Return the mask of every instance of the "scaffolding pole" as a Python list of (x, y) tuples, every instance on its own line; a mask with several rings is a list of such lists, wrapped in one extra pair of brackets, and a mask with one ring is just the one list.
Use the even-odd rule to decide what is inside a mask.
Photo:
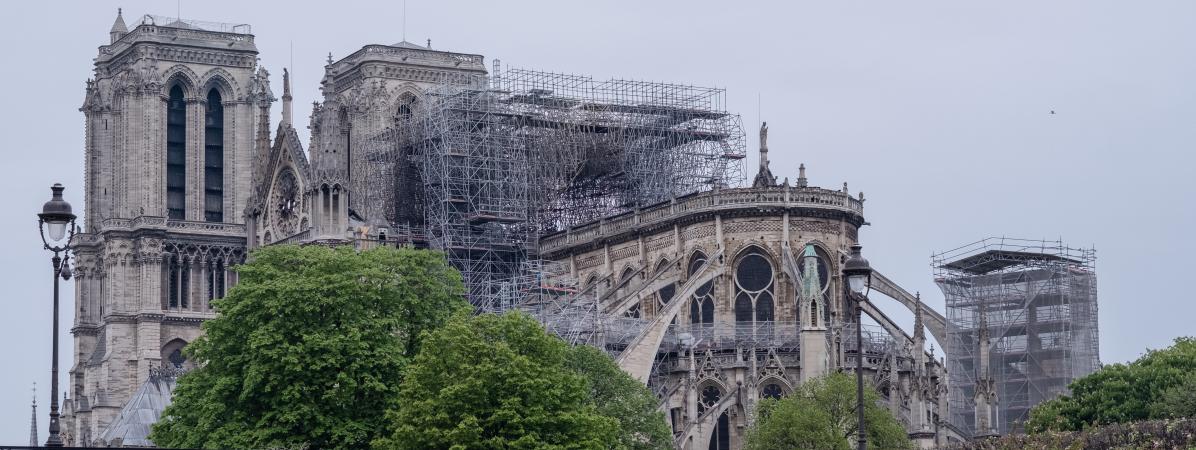
[[(372, 160), (401, 162), (408, 158), (418, 159), (424, 224), (429, 246), (443, 250), (450, 262), (461, 271), (470, 301), (484, 312), (511, 307), (510, 293), (519, 291), (517, 278), (535, 275), (523, 272), (525, 262), (534, 260), (537, 236), (697, 191), (740, 184), (743, 180), (742, 161), (747, 149), (739, 116), (725, 112), (724, 90), (672, 84), (621, 80), (598, 81), (582, 76), (514, 69), (492, 75), (491, 82), (479, 88), (447, 84), (428, 90), (418, 106), (417, 147), (412, 151), (384, 143), (399, 139), (385, 136), (370, 145)], [(400, 181), (386, 200), (403, 199)], [(377, 177), (394, 179), (393, 174), (378, 172)]]
[(974, 433), (974, 395), (980, 367), (978, 342), (982, 313), (990, 338), (988, 372), (997, 387), (997, 431), (1002, 434), (1022, 432), (1031, 408), (1041, 402), (1065, 394), (1071, 381), (1096, 371), (1099, 366), (1095, 250), (1066, 247), (1059, 241), (989, 238), (932, 256), (935, 280), (946, 298), (948, 329), (947, 354), (952, 424)]

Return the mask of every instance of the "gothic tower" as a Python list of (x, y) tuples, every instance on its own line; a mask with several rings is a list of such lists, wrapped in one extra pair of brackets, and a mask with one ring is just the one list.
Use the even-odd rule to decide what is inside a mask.
[(65, 407), (64, 433), (76, 438), (70, 445), (87, 445), (106, 427), (153, 368), (166, 364), (182, 367), (189, 365), (179, 350), (200, 335), (199, 323), (213, 316), (210, 300), (221, 297), (236, 277), (227, 267), (243, 260), (246, 234), (242, 213), (248, 198), (259, 133), (267, 122), (271, 97), (265, 71), (257, 69), (257, 49), (248, 25), (226, 25), (144, 15), (130, 30), (119, 12), (106, 45), (100, 45), (92, 79), (87, 81), (83, 108), (85, 119), (85, 212), (83, 233), (77, 237), (74, 364), (69, 385), (71, 400)]
[(314, 104), (310, 123), (313, 214), (312, 237), (345, 238), (349, 227), (349, 209), (359, 224), (378, 230), (391, 226), (402, 228), (422, 228), (422, 183), (412, 141), (418, 125), (414, 119), (433, 88), (443, 84), (466, 87), (485, 87), (486, 73), (482, 56), (434, 50), (430, 47), (403, 41), (390, 45), (368, 45), (336, 62), (329, 56), (321, 86), (324, 102)]
[(818, 257), (813, 244), (807, 244), (803, 253), (804, 274), (798, 299), (801, 312), (798, 318), (802, 320), (800, 327), (801, 381), (822, 376), (828, 372), (828, 355), (826, 337), (827, 327), (825, 322), (826, 312), (826, 303), (822, 293), (818, 267)]

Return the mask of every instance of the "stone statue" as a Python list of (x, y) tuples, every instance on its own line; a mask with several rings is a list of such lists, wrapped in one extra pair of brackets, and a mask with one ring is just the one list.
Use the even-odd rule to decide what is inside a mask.
[(767, 149), (767, 135), (768, 129), (767, 122), (763, 122), (760, 129), (760, 149)]

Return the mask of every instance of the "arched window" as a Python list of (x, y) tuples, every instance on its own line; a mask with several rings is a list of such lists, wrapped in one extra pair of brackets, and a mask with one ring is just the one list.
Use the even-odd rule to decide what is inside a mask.
[[(714, 321), (714, 307), (713, 294), (714, 280), (711, 280), (698, 287), (692, 297), (690, 311), (690, 322), (696, 324), (712, 324)], [(707, 259), (705, 255), (700, 252), (696, 252), (691, 258), (688, 269), (688, 275), (691, 277), (696, 275), (706, 263)]]
[(726, 410), (719, 417), (715, 429), (712, 434), (708, 448), (710, 450), (730, 450), (730, 437), (729, 416)]
[[(659, 302), (659, 306), (663, 308), (663, 306), (668, 304), (668, 303), (676, 293), (676, 284), (674, 283), (665, 286), (658, 291)], [(660, 273), (666, 270), (669, 263), (667, 259), (659, 262), (656, 268), (656, 273)]]
[(737, 322), (765, 322), (773, 320), (773, 291), (775, 284), (773, 280), (773, 270), (771, 264), (760, 249), (754, 248), (740, 259), (735, 274), (735, 285), (736, 291), (735, 310)]
[(186, 172), (185, 164), (186, 158), (186, 106), (182, 86), (176, 85), (170, 89), (167, 111), (166, 157), (167, 161), (166, 174), (168, 219), (185, 220)]
[(184, 340), (176, 338), (170, 341), (162, 347), (160, 356), (163, 367), (179, 369), (188, 369), (192, 367), (185, 355), (182, 351), (187, 344)]
[[(813, 245), (816, 258), (816, 264), (818, 275), (819, 285), (821, 292), (825, 295), (829, 287), (830, 276), (829, 255), (820, 247)], [(798, 267), (800, 275), (803, 279), (807, 276), (806, 272), (807, 270), (804, 261), (798, 261)], [(797, 256), (804, 258), (800, 251)]]
[(341, 109), (339, 116), (339, 125), (340, 129), (342, 146), (345, 153), (345, 163), (346, 177), (352, 180), (351, 137), (351, 125), (349, 115), (347, 109)]
[(820, 327), (825, 325), (829, 319), (829, 306), (825, 303), (829, 296), (830, 279), (833, 272), (829, 255), (821, 248), (811, 243), (804, 246), (799, 264), (800, 280), (799, 286), (795, 293), (798, 300), (796, 304), (800, 306), (798, 321), (812, 327)]
[(761, 388), (761, 397), (764, 398), (780, 399), (783, 395), (783, 390), (781, 386), (776, 383), (770, 383)]
[(207, 308), (211, 310), (211, 300), (222, 298), (225, 296), (226, 273), (223, 261), (215, 260), (209, 264), (207, 277), (208, 289), (207, 288), (208, 298)]
[(205, 119), (204, 185), (205, 199), (204, 220), (210, 222), (223, 222), (223, 124), (224, 120), (222, 99), (217, 89), (213, 88), (208, 92)]
[(415, 96), (409, 92), (406, 92), (399, 96), (398, 102), (397, 117), (400, 121), (411, 119), (417, 100)]
[(698, 410), (699, 416), (703, 414), (707, 410), (715, 407), (721, 401), (721, 389), (717, 386), (712, 384), (706, 386), (703, 388), (698, 406)]
[(167, 309), (172, 310), (185, 310), (190, 309), (191, 301), (190, 289), (191, 287), (191, 265), (186, 256), (181, 253), (171, 253), (169, 267), (167, 272), (169, 279), (166, 285), (169, 290), (167, 294)]

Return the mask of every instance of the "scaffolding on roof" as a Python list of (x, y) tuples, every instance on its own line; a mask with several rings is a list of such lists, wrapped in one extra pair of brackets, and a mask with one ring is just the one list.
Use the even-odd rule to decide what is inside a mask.
[[(423, 194), (423, 217), (429, 246), (443, 250), (451, 263), (461, 271), (470, 301), (484, 311), (507, 308), (511, 292), (518, 292), (518, 278), (533, 275), (522, 272), (524, 262), (533, 259), (537, 236), (697, 191), (739, 184), (743, 180), (742, 163), (747, 146), (739, 117), (725, 111), (724, 90), (674, 84), (619, 80), (597, 82), (589, 77), (513, 69), (500, 74), (497, 69), (488, 88), (444, 84), (428, 90), (420, 106), (416, 140)], [(378, 160), (399, 161), (406, 153), (394, 145), (374, 142)], [(394, 174), (383, 171), (369, 176), (393, 180)], [(382, 137), (380, 141), (396, 141), (396, 137)]]
[(166, 27), (186, 29), (192, 29), (224, 33), (247, 34), (252, 34), (251, 25), (247, 24), (238, 24), (208, 21), (204, 21), (167, 16), (158, 15), (144, 14), (138, 24), (140, 25), (161, 26)]
[(973, 434), (975, 416), (973, 396), (978, 378), (978, 335), (983, 313), (990, 338), (989, 374), (997, 386), (997, 431), (1002, 434), (1022, 432), (1030, 409), (1039, 403), (1065, 393), (1070, 382), (1099, 368), (1096, 277), (1094, 272), (1095, 250), (1066, 247), (1059, 241), (989, 238), (932, 256), (935, 279), (946, 299), (948, 326), (947, 356), (952, 424)]

